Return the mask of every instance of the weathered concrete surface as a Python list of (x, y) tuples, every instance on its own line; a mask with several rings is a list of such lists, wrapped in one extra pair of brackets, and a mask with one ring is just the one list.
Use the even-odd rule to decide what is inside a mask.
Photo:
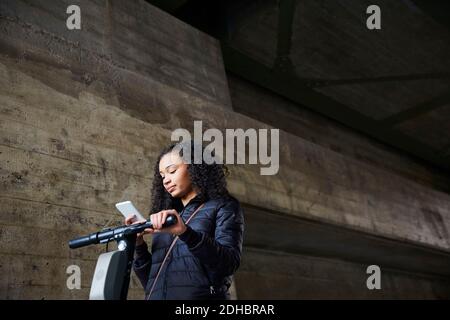
[[(247, 248), (244, 252), (241, 269), (236, 278), (236, 285), (241, 299), (448, 299), (450, 292), (450, 283), (448, 279), (437, 278), (419, 274), (414, 274), (386, 268), (382, 268), (381, 285), (381, 290), (367, 290), (366, 283), (368, 276), (366, 272), (367, 265), (342, 260), (319, 257), (308, 255), (291, 254), (278, 251), (268, 251), (251, 248)], [(246, 283), (258, 284), (245, 286)]]
[[(244, 252), (240, 271), (237, 273), (236, 282), (240, 298), (257, 299), (283, 298), (288, 299), (362, 299), (368, 298), (387, 299), (407, 298), (412, 299), (438, 299), (447, 298), (450, 294), (450, 254), (424, 246), (408, 242), (400, 242), (347, 228), (286, 215), (247, 205), (245, 209), (247, 227), (245, 237), (246, 248)], [(381, 290), (368, 290), (366, 284), (369, 275), (366, 271), (372, 264), (380, 267)]]
[[(121, 220), (114, 208), (114, 202), (131, 199), (142, 212), (148, 212), (153, 163), (160, 148), (169, 143), (171, 131), (180, 127), (192, 129), (194, 120), (203, 119), (205, 128), (273, 128), (269, 125), (233, 111), (218, 44), (215, 40), (141, 1), (81, 1), (83, 31), (68, 31), (65, 27), (65, 12), (68, 2), (51, 3), (36, 0), (32, 6), (23, 1), (3, 1), (0, 6), (0, 247), (0, 298), (86, 298), (96, 257), (104, 248), (97, 247), (69, 250), (66, 243), (72, 237), (94, 231), (106, 225), (117, 225)], [(446, 251), (450, 251), (450, 196), (362, 159), (355, 159), (298, 135), (281, 131), (280, 172), (275, 176), (259, 176), (259, 166), (249, 165), (231, 166), (230, 189), (242, 202), (268, 210), (352, 229), (401, 241), (408, 241)], [(82, 267), (82, 290), (67, 290), (65, 268), (73, 263)], [(142, 291), (134, 277), (129, 298), (142, 298)], [(237, 290), (246, 283), (245, 273), (237, 277)], [(241, 272), (253, 272), (245, 266)]]
[(309, 141), (343, 155), (375, 166), (417, 182), (431, 188), (450, 193), (450, 176), (442, 174), (439, 170), (422, 164), (416, 159), (404, 153), (396, 152), (391, 148), (365, 136), (357, 133), (353, 130), (315, 113), (265, 89), (252, 84), (233, 75), (228, 75), (228, 81), (234, 110), (255, 119), (273, 126), (277, 126), (284, 131), (303, 138)]

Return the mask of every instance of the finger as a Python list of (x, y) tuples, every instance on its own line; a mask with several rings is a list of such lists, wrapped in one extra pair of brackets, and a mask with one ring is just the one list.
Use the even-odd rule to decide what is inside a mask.
[(168, 211), (166, 210), (164, 211), (163, 211), (161, 215), (161, 219), (160, 224), (161, 222), (161, 229), (164, 228), (163, 226), (165, 222), (167, 215)]
[(155, 212), (155, 223), (153, 225), (153, 229), (156, 229), (154, 230), (158, 229), (159, 213), (158, 211), (156, 214)]
[(158, 221), (158, 213), (156, 213), (152, 215), (152, 227), (153, 229), (157, 229)]
[(163, 225), (165, 222), (169, 211), (164, 211), (162, 215), (161, 224), (161, 228), (163, 228)]
[(178, 212), (176, 210), (172, 209), (173, 210), (170, 210), (169, 214), (171, 214), (176, 216), (177, 220), (180, 220), (180, 216)]
[(146, 222), (146, 220), (139, 220), (134, 222), (133, 221), (132, 225), (143, 224), (141, 223)]
[(125, 224), (128, 225), (132, 224), (132, 221), (135, 217), (135, 215), (131, 215), (133, 216), (128, 216), (125, 220)]
[(155, 229), (156, 223), (156, 214), (152, 214), (150, 217), (151, 222), (153, 227), (153, 229)]
[(178, 222), (179, 222), (179, 221), (181, 218), (177, 211), (173, 209), (174, 210), (170, 210), (169, 213), (169, 214), (174, 215), (175, 215), (176, 218)]
[(158, 213), (158, 218), (157, 222), (158, 228), (155, 229), (160, 229), (162, 228), (163, 220), (162, 221), (163, 217), (164, 211), (162, 211)]
[(152, 215), (152, 228), (155, 229), (157, 228), (158, 214), (159, 213), (156, 213)]

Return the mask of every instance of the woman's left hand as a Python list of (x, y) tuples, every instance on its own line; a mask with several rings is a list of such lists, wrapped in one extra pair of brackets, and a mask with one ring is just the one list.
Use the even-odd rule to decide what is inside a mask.
[[(159, 212), (150, 215), (150, 220), (152, 224), (155, 233), (160, 232), (169, 233), (175, 235), (180, 235), (186, 230), (186, 226), (177, 211), (173, 209), (168, 210), (163, 210)], [(177, 219), (177, 223), (169, 227), (163, 228), (162, 226), (166, 219), (169, 214), (175, 215)]]

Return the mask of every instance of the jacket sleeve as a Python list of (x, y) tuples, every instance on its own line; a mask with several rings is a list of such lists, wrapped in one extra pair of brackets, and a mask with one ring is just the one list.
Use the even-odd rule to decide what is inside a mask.
[(232, 275), (238, 268), (240, 264), (243, 238), (244, 224), (244, 220), (242, 211), (237, 200), (229, 201), (218, 209), (216, 217), (216, 225), (214, 238), (204, 233), (193, 230), (189, 225), (183, 234), (179, 236), (180, 240), (184, 241), (193, 255), (198, 258), (201, 262), (215, 271), (215, 273), (224, 276)]
[(133, 262), (133, 269), (135, 273), (140, 281), (145, 291), (148, 280), (151, 266), (152, 258), (151, 254), (149, 253), (147, 245), (145, 241), (142, 245), (136, 246), (135, 251), (135, 258)]

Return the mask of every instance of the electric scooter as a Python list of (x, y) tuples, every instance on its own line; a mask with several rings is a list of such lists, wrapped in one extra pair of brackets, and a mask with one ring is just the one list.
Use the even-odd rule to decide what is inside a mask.
[[(129, 286), (131, 271), (134, 257), (135, 245), (137, 234), (148, 228), (152, 228), (152, 224), (149, 220), (142, 223), (105, 229), (88, 235), (73, 239), (69, 241), (69, 247), (73, 249), (95, 244), (105, 244), (115, 240), (118, 244), (118, 249), (114, 251), (103, 253), (98, 258), (92, 282), (89, 298), (91, 300), (126, 300)], [(162, 227), (167, 227), (176, 224), (177, 220), (174, 215), (168, 215)]]

